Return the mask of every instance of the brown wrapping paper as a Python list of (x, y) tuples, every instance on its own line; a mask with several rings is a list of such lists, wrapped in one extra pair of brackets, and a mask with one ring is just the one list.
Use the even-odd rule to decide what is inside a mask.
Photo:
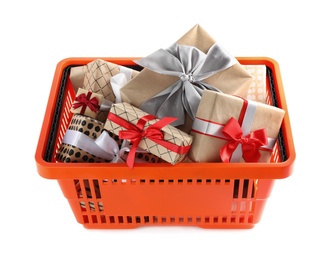
[(75, 93), (77, 93), (78, 89), (83, 87), (84, 76), (87, 70), (86, 67), (86, 65), (82, 66), (79, 66), (73, 67), (70, 69), (70, 73), (69, 77), (73, 87)]
[[(57, 160), (68, 163), (71, 162), (109, 162), (108, 160), (102, 159), (95, 156), (79, 148), (67, 143), (62, 142), (57, 153)], [(98, 138), (102, 132), (103, 128), (103, 123), (95, 119), (82, 115), (78, 114), (74, 114), (68, 128), (70, 130), (78, 131), (86, 135), (94, 140)]]
[(79, 88), (76, 95), (71, 108), (70, 111), (75, 114), (79, 114), (91, 117), (92, 118), (96, 118), (100, 110), (100, 106), (102, 102), (103, 98), (103, 96), (89, 91), (81, 88)]
[(263, 103), (266, 103), (266, 96), (267, 98), (266, 89), (266, 66), (264, 65), (243, 65), (243, 66), (251, 76), (252, 77), (252, 81), (248, 89), (247, 98), (246, 96), (247, 99)]
[[(70, 71), (70, 79), (76, 94), (79, 88), (81, 88), (102, 95), (105, 99), (115, 103), (115, 97), (110, 80), (114, 76), (120, 73), (123, 66), (109, 62), (101, 59), (97, 59), (83, 66), (72, 67)], [(108, 113), (104, 111), (100, 111), (97, 116), (97, 119), (102, 122), (105, 122)], [(134, 78), (140, 72), (132, 69), (132, 73), (131, 78)]]
[[(121, 89), (121, 96), (123, 101), (138, 107), (144, 102), (159, 93), (163, 90), (170, 86), (178, 80), (178, 77), (160, 74), (144, 68), (139, 74)], [(251, 82), (251, 77), (245, 69), (238, 63), (225, 70), (219, 72), (206, 79), (205, 82), (221, 90), (225, 93), (237, 95), (243, 97), (247, 97), (248, 88)], [(177, 41), (178, 44), (193, 46), (206, 53), (212, 45), (216, 43), (214, 39), (199, 25), (196, 25)], [(184, 125), (178, 128), (188, 133), (191, 128), (192, 121), (190, 117), (187, 117)]]
[[(186, 154), (179, 154), (164, 147), (145, 137), (143, 137), (138, 146), (142, 149), (147, 151), (157, 156), (163, 160), (172, 164), (175, 164), (182, 161), (186, 156)], [(125, 102), (121, 103), (116, 103), (111, 106), (110, 112), (114, 114), (132, 124), (136, 125), (139, 119), (149, 114)], [(164, 140), (177, 145), (178, 146), (190, 146), (192, 142), (192, 138), (189, 134), (185, 133), (169, 124), (161, 129), (164, 136)], [(107, 119), (104, 128), (114, 134), (119, 135), (120, 130), (126, 130), (125, 128)], [(147, 122), (144, 128), (145, 129), (159, 120), (160, 119), (154, 119)]]
[(157, 163), (162, 162), (162, 159), (152, 153), (139, 151), (135, 153), (135, 163), (140, 163), (144, 162), (151, 163)]
[[(91, 162), (89, 163), (98, 162), (111, 162), (110, 160), (106, 160), (98, 157), (90, 153), (72, 145), (67, 143), (62, 142), (62, 143), (57, 154), (57, 160), (64, 162)], [(104, 129), (104, 124), (99, 121), (84, 115), (74, 114), (68, 129), (81, 132), (85, 134), (94, 140), (96, 140), (101, 134)], [(135, 155), (135, 161), (138, 163), (147, 162), (152, 163), (156, 163), (162, 161), (159, 157), (147, 152), (143, 151), (137, 151)], [(107, 131), (111, 138), (115, 140), (118, 146), (120, 150), (122, 145), (123, 140), (120, 140), (118, 136), (113, 133)], [(125, 161), (127, 156), (126, 152), (121, 159)]]
[[(225, 126), (232, 116), (233, 117), (238, 120), (244, 103), (243, 99), (236, 96), (208, 91), (204, 91), (200, 105), (197, 112), (196, 117), (207, 122), (213, 122)], [(192, 135), (194, 139), (191, 150), (189, 152), (188, 157), (194, 162), (221, 162), (221, 160), (219, 152), (221, 147), (225, 145), (227, 141), (223, 139), (203, 134), (195, 131), (195, 127), (194, 127), (190, 134)], [(285, 111), (279, 108), (258, 102), (252, 101), (253, 104), (256, 104), (256, 110), (250, 131), (258, 130), (265, 127), (268, 138), (277, 138), (284, 115)], [(271, 151), (265, 150), (260, 150), (261, 157), (258, 162), (270, 162)]]

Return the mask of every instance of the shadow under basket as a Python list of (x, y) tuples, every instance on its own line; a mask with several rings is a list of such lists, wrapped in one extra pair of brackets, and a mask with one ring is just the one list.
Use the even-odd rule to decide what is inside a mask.
[[(74, 66), (82, 66), (98, 58), (68, 58), (60, 61), (57, 65), (35, 155), (36, 164), (39, 175), (47, 179), (57, 180), (60, 187), (71, 208), (78, 223), (82, 224), (86, 228), (97, 229), (134, 228), (142, 226), (195, 226), (203, 228), (252, 228), (260, 221), (266, 203), (271, 193), (275, 180), (286, 178), (292, 174), (295, 157), (295, 151), (285, 96), (278, 63), (274, 59), (263, 57), (243, 57), (237, 58), (242, 65), (265, 65), (267, 69), (266, 80), (267, 103), (285, 110), (285, 114), (276, 145), (269, 163), (180, 163), (175, 166), (165, 163), (139, 163), (132, 170), (125, 164), (95, 163), (64, 163), (56, 161), (56, 154), (72, 117), (70, 110), (75, 94), (69, 78), (70, 68)], [(133, 62), (134, 58), (100, 58), (110, 62), (140, 70)]]

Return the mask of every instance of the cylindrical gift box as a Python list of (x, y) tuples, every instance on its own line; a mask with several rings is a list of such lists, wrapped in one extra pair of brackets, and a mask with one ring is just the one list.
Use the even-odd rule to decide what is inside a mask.
[[(66, 141), (71, 138), (64, 138), (62, 143), (57, 154), (57, 160), (68, 163), (71, 162), (110, 162), (110, 160), (103, 159), (96, 156), (74, 145), (74, 140)], [(74, 114), (70, 123), (68, 129), (69, 130), (77, 132), (77, 134), (81, 133), (89, 137), (94, 140), (98, 138), (101, 134), (104, 128), (104, 124), (99, 121), (90, 117), (78, 114)], [(116, 137), (114, 134), (114, 140)]]

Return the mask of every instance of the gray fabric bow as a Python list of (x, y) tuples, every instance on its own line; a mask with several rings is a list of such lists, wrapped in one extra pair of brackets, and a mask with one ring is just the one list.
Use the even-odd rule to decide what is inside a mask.
[(140, 109), (159, 118), (169, 116), (179, 118), (172, 125), (176, 126), (184, 124), (185, 120), (186, 111), (192, 119), (194, 119), (203, 91), (206, 89), (220, 92), (220, 90), (202, 81), (218, 72), (226, 69), (235, 64), (237, 60), (226, 52), (220, 45), (214, 44), (209, 50), (207, 54), (192, 46), (180, 45), (176, 43), (165, 49), (160, 49), (150, 55), (135, 62), (139, 65), (155, 72), (162, 74), (179, 77), (179, 80), (172, 85), (145, 102), (141, 104)]

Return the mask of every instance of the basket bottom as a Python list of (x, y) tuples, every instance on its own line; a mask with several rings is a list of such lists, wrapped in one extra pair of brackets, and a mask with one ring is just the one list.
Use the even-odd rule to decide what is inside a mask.
[(255, 224), (232, 224), (212, 225), (207, 225), (201, 226), (197, 225), (193, 225), (185, 224), (187, 225), (182, 224), (174, 225), (175, 224), (154, 225), (132, 225), (126, 224), (119, 226), (121, 225), (115, 225), (109, 226), (111, 225), (95, 224), (83, 224), (82, 226), (87, 229), (134, 229), (146, 227), (195, 227), (205, 229), (251, 229), (255, 227)]
[(209, 181), (206, 185), (198, 184), (183, 185), (183, 183), (161, 184), (141, 182), (143, 184), (128, 184), (129, 181), (123, 182), (112, 182), (105, 180), (59, 180), (60, 186), (75, 216), (77, 222), (90, 229), (129, 229), (150, 226), (192, 226), (209, 229), (244, 229), (253, 228), (260, 220), (267, 200), (270, 194), (274, 180), (237, 180)]
[(253, 212), (249, 214), (233, 212), (233, 215), (228, 216), (216, 216), (218, 215), (201, 217), (199, 216), (195, 217), (189, 216), (119, 216), (109, 216), (97, 213), (91, 214), (87, 213), (77, 214), (76, 217), (77, 222), (81, 224), (88, 229), (131, 229), (143, 227), (153, 227), (182, 226), (195, 227), (207, 229), (251, 229), (260, 221), (263, 210), (265, 206), (266, 200), (261, 200), (255, 202), (255, 215)]

